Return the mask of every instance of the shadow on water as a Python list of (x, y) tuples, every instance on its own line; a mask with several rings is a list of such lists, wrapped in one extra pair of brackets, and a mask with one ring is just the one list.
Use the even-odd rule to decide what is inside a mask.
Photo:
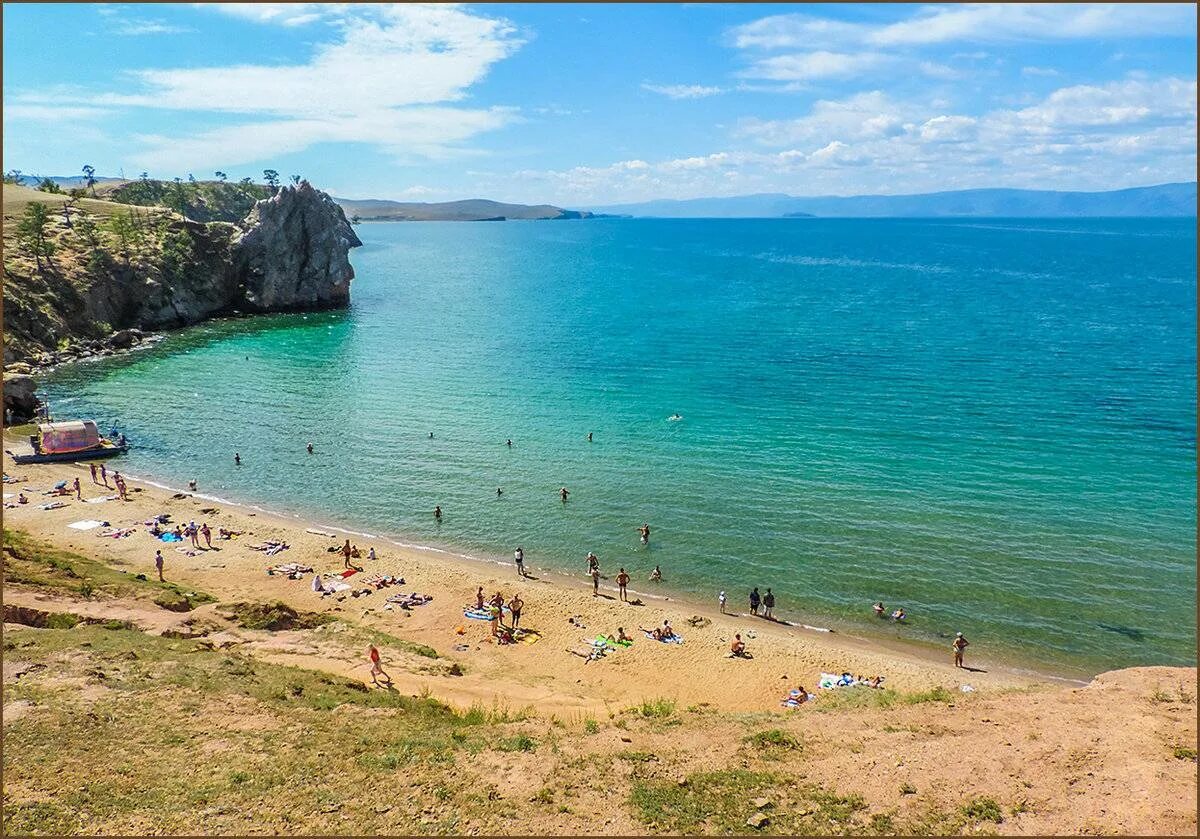
[(1142, 631), (1132, 627), (1111, 625), (1103, 623), (1098, 623), (1097, 626), (1103, 630), (1123, 635), (1131, 640), (1140, 642), (1145, 640), (1145, 636)]

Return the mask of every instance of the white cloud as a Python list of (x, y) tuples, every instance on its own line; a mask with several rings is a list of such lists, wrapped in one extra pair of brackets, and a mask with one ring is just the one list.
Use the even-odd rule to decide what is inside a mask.
[(942, 110), (946, 103), (895, 99), (878, 90), (814, 103), (805, 114), (791, 120), (743, 120), (735, 136), (754, 142), (759, 150), (730, 148), (705, 155), (594, 167), (518, 173), (518, 179), (556, 203), (580, 206), (667, 197), (682, 198), (782, 191), (800, 195), (920, 192), (992, 186), (1102, 190), (1193, 178), (1196, 164), (1196, 84), (1192, 80), (1131, 78), (1101, 86), (1065, 86), (1027, 107), (1000, 108), (975, 116)]
[(324, 142), (363, 142), (404, 157), (451, 155), (453, 145), (511, 122), (516, 115), (508, 108), (473, 109), (453, 107), (493, 66), (522, 46), (513, 26), (504, 19), (476, 15), (457, 7), (403, 4), (370, 6), (283, 4), (223, 6), (214, 10), (263, 23), (298, 26), (320, 19), (335, 38), (317, 44), (308, 62), (288, 64), (244, 64), (214, 67), (149, 69), (132, 72), (120, 92), (59, 91), (14, 97), (25, 105), (95, 105), (113, 108), (148, 108), (247, 115), (251, 121), (180, 136), (142, 135), (143, 149), (130, 154), (139, 166), (170, 169), (196, 166), (198, 161), (217, 161), (224, 166), (261, 160)]
[(1026, 66), (1021, 69), (1022, 75), (1032, 77), (1052, 77), (1060, 75), (1058, 70), (1052, 68), (1048, 68), (1033, 66)]
[(136, 19), (120, 19), (109, 16), (107, 20), (111, 21), (107, 31), (113, 34), (121, 36), (133, 36), (179, 34), (196, 31), (190, 28), (166, 23), (162, 20)]
[(693, 85), (656, 85), (643, 83), (641, 88), (675, 99), (691, 99), (708, 97), (722, 93), (724, 88), (715, 86)]
[(843, 78), (857, 76), (867, 70), (876, 68), (887, 61), (887, 57), (877, 53), (863, 53), (853, 54), (824, 51), (815, 51), (766, 57), (758, 60), (740, 74), (744, 77), (766, 79), (776, 81), (800, 81), (822, 78)]

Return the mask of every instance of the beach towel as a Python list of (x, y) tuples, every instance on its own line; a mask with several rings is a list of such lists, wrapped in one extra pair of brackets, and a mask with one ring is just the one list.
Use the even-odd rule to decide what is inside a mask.
[(172, 532), (165, 532), (158, 537), (161, 541), (166, 542), (171, 542), (182, 541), (182, 537), (176, 535)]
[[(479, 620), (491, 621), (492, 617), (490, 611), (486, 609), (481, 610), (477, 609), (472, 606), (464, 607), (464, 617)], [(503, 607), (502, 614), (509, 614), (510, 610), (507, 606)]]
[(119, 499), (119, 495), (108, 495), (110, 496), (99, 497), (90, 499), (86, 499), (86, 503), (100, 503)]
[(643, 634), (647, 637), (653, 640), (658, 640), (662, 643), (677, 644), (683, 644), (684, 642), (683, 638), (677, 634), (668, 639), (655, 639), (652, 633), (643, 631)]
[(608, 636), (600, 635), (593, 640), (585, 639), (585, 643), (589, 643), (598, 646), (609, 646), (615, 649), (620, 648), (627, 648), (632, 646), (632, 640), (621, 641), (615, 640), (610, 640)]
[(359, 572), (354, 568), (350, 568), (343, 571), (338, 575), (344, 579), (345, 579)]
[(105, 522), (93, 520), (81, 520), (68, 525), (69, 528), (79, 530), (88, 530), (105, 525)]
[(62, 502), (57, 501), (48, 503), (39, 505), (39, 509), (44, 510), (53, 510), (63, 508), (68, 505)]

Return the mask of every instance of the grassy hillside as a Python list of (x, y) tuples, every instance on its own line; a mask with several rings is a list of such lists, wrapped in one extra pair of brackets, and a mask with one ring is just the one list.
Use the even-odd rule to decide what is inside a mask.
[[(5, 359), (29, 358), (79, 342), (98, 339), (123, 326), (148, 293), (170, 287), (190, 279), (198, 285), (221, 269), (222, 245), (233, 231), (229, 225), (195, 223), (173, 210), (159, 206), (134, 206), (128, 203), (42, 192), (9, 183), (3, 186), (4, 246)], [(42, 230), (48, 253), (37, 255), (20, 234), (21, 222), (35, 203), (49, 210)]]
[(438, 203), (409, 203), (384, 200), (355, 200), (336, 198), (337, 203), (345, 210), (348, 217), (355, 217), (364, 221), (424, 221), (439, 220), (466, 221), (489, 220), (502, 218), (510, 220), (533, 220), (587, 218), (591, 213), (565, 210), (551, 205), (528, 205), (510, 204), (482, 199), (475, 199)]
[[(187, 613), (157, 600), (170, 586), (140, 580), (28, 537), (6, 533), (4, 580), (6, 593), (3, 828), (6, 834), (291, 833), (352, 834), (707, 834), (900, 835), (1115, 833), (1195, 833), (1195, 671), (1162, 668), (1120, 673), (1087, 689), (1051, 688), (980, 695), (870, 691), (820, 696), (815, 706), (788, 713), (727, 713), (657, 697), (601, 714), (562, 718), (496, 703), (454, 708), (435, 699), (436, 686), (462, 675), (436, 652), (354, 622), (348, 616), (296, 623), (282, 632), (246, 618), (247, 604), (213, 602), (191, 591)], [(381, 649), (386, 670), (422, 674), (427, 688), (415, 695), (365, 684), (364, 648), (369, 641)]]
[(264, 199), (274, 194), (274, 188), (249, 182), (136, 180), (123, 183), (100, 191), (105, 200), (125, 204), (168, 208), (190, 219), (201, 222), (220, 221), (235, 223), (244, 219), (256, 201)]

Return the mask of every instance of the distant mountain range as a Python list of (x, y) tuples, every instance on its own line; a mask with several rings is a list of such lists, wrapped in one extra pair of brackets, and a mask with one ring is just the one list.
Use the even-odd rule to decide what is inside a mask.
[(696, 218), (859, 217), (1134, 217), (1194, 217), (1197, 213), (1197, 182), (1188, 182), (1102, 192), (1068, 192), (1012, 189), (978, 189), (907, 195), (887, 195), (800, 197), (783, 194), (761, 194), (723, 198), (702, 198), (686, 200), (662, 200), (594, 207), (596, 213), (639, 217)]
[(527, 205), (502, 203), (483, 199), (473, 199), (439, 203), (410, 203), (387, 200), (358, 200), (334, 198), (350, 219), (365, 221), (423, 221), (440, 220), (463, 221), (537, 220), (579, 219), (592, 217), (592, 212), (568, 210), (550, 205)]

